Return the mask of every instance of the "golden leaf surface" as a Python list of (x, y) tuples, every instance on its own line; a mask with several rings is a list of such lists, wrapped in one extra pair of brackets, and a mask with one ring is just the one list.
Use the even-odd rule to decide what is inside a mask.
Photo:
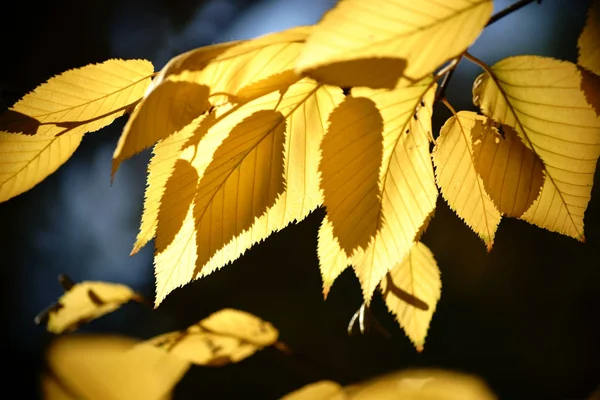
[(152, 64), (145, 60), (128, 60), (112, 59), (99, 64), (93, 64), (70, 70), (51, 78), (45, 83), (38, 86), (11, 107), (0, 118), (0, 130), (18, 133), (51, 137), (68, 133), (75, 135), (82, 135), (87, 132), (95, 131), (113, 122), (116, 118), (125, 114), (142, 98), (151, 81), (154, 69)]
[(579, 50), (577, 63), (597, 75), (600, 75), (600, 1), (596, 0), (593, 0), (588, 11), (586, 21), (583, 29), (578, 39), (578, 50)]
[(498, 122), (513, 127), (525, 145), (541, 159), (544, 165), (545, 179), (540, 196), (521, 218), (540, 227), (584, 241), (584, 213), (589, 202), (597, 160), (600, 155), (600, 120), (580, 89), (581, 74), (576, 65), (569, 62), (536, 56), (516, 56), (502, 60), (491, 67), (491, 74), (485, 73), (479, 76), (475, 82), (473, 93), (475, 102), (487, 116)]
[(321, 144), (322, 156), (319, 167), (321, 174), (321, 184), (324, 194), (324, 205), (335, 236), (344, 251), (349, 257), (356, 248), (365, 248), (382, 223), (379, 208), (381, 201), (379, 197), (378, 178), (383, 155), (383, 121), (376, 105), (372, 100), (364, 97), (347, 97), (329, 116), (329, 128)]
[(478, 121), (485, 122), (484, 117), (469, 111), (462, 111), (448, 119), (442, 127), (433, 152), (433, 160), (436, 167), (436, 180), (443, 196), (452, 210), (485, 242), (488, 251), (492, 249), (495, 233), (501, 219), (501, 214), (491, 199), (486, 190), (482, 179), (477, 172), (473, 156), (473, 143), (471, 132)]
[[(382, 280), (380, 286), (384, 300), (390, 312), (395, 315), (399, 323), (418, 351), (422, 351), (429, 326), (438, 301), (441, 295), (441, 284), (440, 273), (435, 259), (429, 248), (421, 242), (416, 242), (410, 251), (401, 262), (394, 266), (387, 277)], [(427, 311), (415, 307), (404, 300), (403, 293), (407, 293), (425, 302), (428, 306)]]
[[(286, 128), (283, 149), (283, 176), (285, 180), (285, 189), (276, 199), (273, 205), (259, 215), (255, 215), (251, 225), (223, 242), (222, 231), (205, 232), (217, 236), (214, 240), (225, 244), (218, 247), (213, 245), (210, 252), (207, 248), (197, 249), (197, 237), (193, 206), (189, 204), (180, 206), (186, 211), (181, 227), (167, 248), (155, 256), (155, 265), (157, 280), (157, 304), (173, 289), (210, 273), (236, 259), (254, 244), (268, 237), (271, 233), (282, 229), (290, 223), (304, 218), (322, 203), (322, 193), (319, 185), (318, 166), (320, 143), (326, 128), (328, 115), (343, 98), (341, 89), (318, 85), (307, 78), (291, 86), (283, 96), (275, 92), (252, 101), (217, 117), (217, 121), (197, 145), (203, 151), (196, 154), (196, 145), (185, 148), (179, 158), (190, 160), (198, 172), (198, 177), (202, 176), (216, 149), (236, 126), (245, 118), (257, 112), (267, 110), (284, 115)], [(235, 215), (231, 214), (227, 224), (236, 224)]]
[(323, 380), (306, 385), (282, 397), (281, 400), (344, 400), (348, 399), (344, 391), (344, 388), (339, 384), (333, 381)]
[(441, 2), (437, 0), (421, 0), (417, 4), (410, 0), (343, 0), (322, 19), (312, 30), (296, 66), (298, 72), (312, 77), (322, 82), (346, 87), (361, 86), (393, 89), (402, 75), (415, 82), (432, 73), (446, 61), (459, 55), (477, 38), (490, 17), (493, 7), (490, 0), (461, 0), (449, 2)]
[(198, 365), (219, 366), (238, 362), (248, 357), (264, 347), (274, 344), (278, 337), (278, 331), (269, 323), (249, 313), (234, 309), (223, 309), (183, 331), (172, 332), (160, 335), (145, 342), (152, 345), (157, 346), (185, 360)]
[(365, 251), (359, 251), (352, 259), (354, 270), (361, 284), (365, 301), (369, 303), (373, 292), (385, 274), (390, 270), (408, 254), (417, 235), (435, 208), (438, 192), (435, 182), (430, 146), (432, 110), (436, 86), (429, 77), (409, 88), (401, 88), (394, 91), (362, 89), (357, 89), (352, 93), (370, 93), (369, 97), (376, 103), (384, 120), (384, 155), (379, 177), (379, 185), (381, 193), (381, 202), (377, 211), (383, 215), (383, 221), (376, 234)]
[(76, 335), (64, 335), (52, 341), (46, 352), (46, 364), (52, 378), (57, 380), (61, 387), (78, 399), (101, 400), (166, 400), (172, 398), (172, 390), (190, 367), (190, 363), (149, 345), (141, 346), (138, 340), (126, 336), (78, 334)]
[(473, 155), (476, 169), (484, 184), (486, 191), (500, 212), (507, 216), (518, 218), (531, 206), (540, 193), (544, 181), (543, 164), (537, 156), (521, 142), (513, 128), (506, 126), (501, 126), (503, 135), (492, 125), (491, 121), (482, 122), (477, 120), (474, 127), (471, 131), (473, 143)]
[(81, 142), (84, 133), (74, 133), (70, 132), (59, 136), (50, 137), (46, 136), (32, 136), (16, 133), (0, 132), (0, 189), (0, 202), (8, 200), (32, 188), (54, 172), (71, 157)]
[(131, 115), (123, 130), (113, 155), (112, 170), (113, 178), (121, 162), (150, 147), (160, 140), (167, 138), (174, 133), (181, 130), (210, 108), (209, 87), (186, 80), (189, 74), (183, 73), (181, 75), (173, 76), (164, 81), (153, 89)]
[(318, 240), (317, 253), (319, 261), (319, 267), (322, 280), (324, 298), (326, 299), (335, 280), (351, 263), (351, 259), (341, 247), (333, 231), (333, 226), (326, 215), (321, 223), (318, 234)]
[(71, 332), (79, 328), (82, 324), (98, 318), (116, 310), (126, 303), (132, 300), (139, 301), (140, 297), (130, 287), (120, 284), (97, 281), (85, 281), (75, 284), (64, 293), (60, 298), (57, 303), (49, 308), (46, 316), (47, 320), (46, 324), (48, 331), (55, 333)]

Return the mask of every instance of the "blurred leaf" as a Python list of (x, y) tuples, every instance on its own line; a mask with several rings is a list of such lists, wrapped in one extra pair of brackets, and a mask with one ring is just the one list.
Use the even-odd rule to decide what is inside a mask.
[(69, 70), (52, 78), (35, 88), (33, 92), (27, 94), (0, 117), (0, 130), (29, 135), (37, 135), (49, 137), (70, 133), (75, 136), (97, 130), (112, 123), (116, 118), (125, 114), (144, 94), (150, 83), (154, 69), (151, 63), (145, 60), (126, 60), (112, 59), (99, 64), (92, 64), (79, 68)]
[(512, 217), (520, 217), (532, 204), (539, 195), (544, 181), (543, 164), (536, 154), (526, 147), (517, 136), (516, 132), (509, 126), (501, 125), (503, 135), (499, 133), (489, 120), (485, 121), (477, 120), (471, 132), (473, 143), (473, 155), (475, 162), (475, 167), (484, 184), (486, 191), (500, 212), (505, 215)]
[(446, 61), (459, 55), (477, 38), (490, 17), (493, 7), (490, 0), (461, 0), (450, 2), (442, 2), (435, 0), (421, 0), (417, 5), (412, 0), (342, 0), (313, 28), (296, 66), (297, 71), (323, 82), (344, 87), (363, 86), (392, 89), (403, 75), (414, 82), (432, 73)]
[(63, 164), (68, 160), (78, 147), (84, 134), (71, 132), (58, 136), (51, 137), (43, 136), (32, 136), (14, 133), (0, 132), (0, 178), (0, 202), (10, 199), (32, 188), (58, 169)]
[[(435, 258), (429, 249), (421, 242), (416, 242), (406, 257), (392, 269), (386, 279), (382, 280), (380, 286), (384, 300), (390, 312), (395, 315), (399, 323), (418, 351), (422, 352), (430, 322), (441, 294), (441, 284), (440, 273)], [(425, 302), (428, 307), (425, 311), (407, 302), (403, 292)]]
[(592, 0), (584, 27), (578, 39), (578, 47), (579, 51), (577, 63), (597, 75), (600, 75), (600, 1), (596, 0)]
[(185, 360), (199, 365), (214, 366), (221, 366), (231, 363), (236, 363), (248, 357), (264, 347), (274, 344), (278, 337), (278, 331), (269, 323), (264, 321), (253, 315), (243, 311), (232, 309), (223, 309), (183, 331), (172, 332), (157, 336), (143, 343), (157, 346)]
[(471, 132), (477, 121), (484, 122), (484, 117), (469, 111), (462, 111), (448, 119), (442, 127), (433, 152), (433, 160), (436, 167), (436, 180), (443, 196), (452, 210), (485, 242), (487, 249), (491, 250), (494, 240), (495, 233), (501, 219), (501, 214), (486, 191), (482, 178), (478, 175), (473, 156), (473, 143)]
[(536, 56), (517, 56), (503, 59), (490, 68), (490, 74), (484, 73), (476, 79), (473, 91), (474, 101), (487, 116), (498, 122), (513, 127), (523, 143), (541, 159), (544, 165), (545, 181), (540, 195), (530, 208), (520, 218), (540, 227), (584, 241), (584, 214), (590, 199), (595, 170), (600, 151), (600, 118), (588, 103), (580, 87), (582, 76), (577, 66), (569, 62)]
[(114, 311), (126, 303), (132, 300), (137, 301), (142, 301), (141, 297), (130, 288), (124, 285), (97, 281), (84, 281), (75, 284), (61, 296), (57, 303), (49, 307), (47, 311), (41, 314), (36, 318), (36, 322), (40, 323), (45, 322), (48, 330), (54, 333), (70, 332), (78, 329), (81, 325), (106, 314)]
[(318, 382), (312, 383), (304, 386), (282, 397), (281, 400), (343, 400), (348, 399), (342, 386), (335, 382), (324, 380)]
[[(90, 400), (161, 400), (171, 398), (171, 391), (189, 368), (189, 363), (151, 346), (136, 345), (139, 340), (121, 336), (89, 335), (75, 334), (58, 338), (53, 341), (46, 352), (47, 365), (52, 377), (74, 398)], [(44, 398), (50, 400), (57, 400), (57, 397), (49, 396)]]

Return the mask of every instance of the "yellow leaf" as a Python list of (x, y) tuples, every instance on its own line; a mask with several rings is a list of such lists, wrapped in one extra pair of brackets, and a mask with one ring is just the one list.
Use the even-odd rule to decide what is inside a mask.
[(0, 119), (0, 130), (31, 135), (35, 134), (50, 137), (67, 134), (78, 135), (97, 130), (112, 123), (114, 119), (125, 114), (142, 98), (151, 81), (154, 66), (147, 60), (124, 60), (112, 59), (99, 64), (93, 64), (67, 71), (50, 79), (13, 105)]
[(596, 0), (593, 0), (588, 11), (586, 22), (578, 40), (579, 55), (578, 56), (578, 64), (589, 70), (597, 75), (600, 75), (600, 45), (599, 41), (600, 35), (600, 2)]
[(345, 87), (364, 86), (393, 89), (400, 77), (405, 76), (415, 82), (432, 73), (446, 61), (459, 55), (477, 38), (490, 17), (493, 7), (490, 0), (461, 0), (450, 2), (441, 2), (437, 0), (420, 0), (417, 5), (413, 0), (342, 0), (314, 27), (296, 65), (296, 70), (320, 81)]
[(228, 101), (232, 99), (245, 102), (264, 95), (272, 91), (284, 89), (297, 81), (300, 77), (293, 71), (296, 60), (303, 46), (309, 31), (309, 27), (298, 27), (281, 32), (265, 35), (230, 48), (211, 61), (198, 77), (198, 81), (211, 87), (211, 94), (228, 94), (224, 99), (214, 98), (212, 104), (219, 104), (219, 101)]
[(60, 337), (52, 342), (46, 352), (47, 365), (51, 376), (59, 382), (61, 387), (78, 399), (101, 400), (162, 400), (172, 398), (172, 390), (189, 368), (189, 363), (152, 346), (141, 346), (136, 339), (121, 336), (74, 334)]
[[(343, 98), (341, 89), (318, 85), (308, 79), (304, 79), (291, 86), (281, 98), (278, 93), (272, 93), (235, 109), (235, 113), (224, 113), (198, 145), (198, 149), (203, 149), (198, 159), (192, 162), (201, 177), (215, 150), (240, 121), (256, 112), (263, 110), (276, 110), (284, 116), (287, 127), (283, 149), (284, 157), (284, 165), (285, 191), (278, 196), (273, 206), (269, 208), (261, 215), (256, 217), (249, 228), (239, 232), (221, 247), (215, 250), (208, 261), (197, 261), (196, 234), (192, 206), (186, 207), (187, 211), (182, 226), (167, 249), (155, 255), (155, 267), (157, 279), (157, 303), (172, 290), (202, 276), (206, 275), (236, 259), (254, 244), (268, 237), (271, 233), (282, 229), (292, 222), (303, 219), (312, 211), (322, 203), (322, 193), (320, 189), (318, 173), (319, 147), (326, 125), (328, 115)], [(196, 146), (192, 146), (185, 150), (180, 158), (194, 159)], [(214, 240), (221, 240), (221, 232), (212, 232), (220, 237)]]
[(433, 152), (433, 160), (436, 167), (436, 179), (442, 195), (452, 209), (485, 243), (489, 252), (492, 247), (496, 230), (501, 219), (501, 214), (496, 207), (487, 193), (482, 179), (478, 174), (474, 163), (471, 131), (474, 127), (477, 121), (484, 121), (484, 117), (469, 111), (460, 111), (457, 115), (448, 119), (442, 127)]
[(317, 253), (319, 261), (319, 266), (323, 284), (323, 294), (325, 299), (327, 298), (329, 291), (335, 280), (350, 264), (350, 259), (342, 249), (333, 231), (333, 227), (326, 214), (321, 224), (318, 235), (318, 242)]
[(504, 138), (488, 119), (485, 123), (476, 119), (474, 127), (471, 131), (473, 142), (473, 153), (476, 169), (484, 184), (486, 191), (500, 212), (505, 215), (513, 217), (520, 217), (532, 204), (539, 195), (544, 181), (543, 165), (540, 159), (520, 141), (514, 129), (507, 125), (500, 126), (504, 133)]
[[(429, 249), (421, 242), (416, 242), (407, 256), (391, 270), (387, 278), (382, 280), (380, 287), (386, 304), (391, 313), (395, 315), (399, 323), (418, 351), (422, 351), (430, 322), (441, 294), (441, 284), (440, 273), (435, 258)], [(425, 302), (428, 306), (427, 310), (418, 309), (404, 300), (403, 291)]]
[[(200, 127), (201, 123), (205, 120), (205, 116), (202, 116), (179, 131), (163, 140), (159, 141), (153, 148), (153, 156), (150, 161), (148, 167), (148, 174), (144, 200), (144, 206), (140, 230), (137, 236), (131, 255), (135, 254), (155, 236), (157, 223), (161, 201), (166, 190), (166, 186), (171, 176), (175, 175), (175, 166), (183, 149), (196, 132)], [(177, 190), (177, 185), (170, 192)], [(190, 200), (185, 204), (190, 204)], [(170, 186), (174, 186), (173, 182)]]
[(379, 208), (381, 201), (379, 197), (378, 180), (383, 153), (383, 120), (374, 102), (365, 97), (348, 97), (329, 116), (329, 128), (322, 142), (322, 157), (320, 163), (321, 183), (324, 193), (324, 204), (336, 238), (349, 257), (357, 247), (365, 248), (382, 223)]
[(282, 397), (281, 400), (343, 400), (348, 399), (342, 386), (335, 382), (326, 380), (323, 380), (306, 385)]
[(124, 128), (113, 155), (112, 172), (113, 177), (122, 161), (150, 147), (160, 140), (168, 137), (188, 125), (196, 118), (201, 115), (210, 108), (209, 95), (209, 87), (185, 80), (188, 74), (184, 74), (169, 78), (153, 89), (132, 114)]
[(253, 315), (243, 311), (232, 309), (223, 309), (183, 331), (172, 332), (160, 335), (145, 342), (162, 348), (171, 353), (185, 360), (199, 365), (220, 366), (230, 363), (236, 363), (248, 357), (264, 347), (274, 344), (278, 337), (278, 331), (269, 323), (264, 321)]
[(64, 295), (44, 313), (42, 318), (47, 319), (46, 323), (48, 331), (55, 333), (71, 332), (77, 329), (83, 324), (106, 314), (114, 311), (131, 300), (140, 301), (140, 296), (127, 286), (120, 284), (96, 281), (84, 281), (74, 285), (66, 291)]
[(537, 56), (518, 56), (504, 59), (491, 68), (492, 75), (486, 73), (479, 76), (475, 82), (473, 93), (475, 102), (487, 116), (503, 124), (513, 127), (525, 145), (538, 155), (544, 164), (546, 178), (540, 196), (521, 218), (533, 224), (584, 241), (584, 213), (589, 201), (597, 160), (600, 155), (600, 120), (580, 89), (581, 75), (576, 65), (568, 62)]
[(580, 87), (583, 92), (585, 97), (587, 101), (593, 108), (597, 116), (600, 116), (600, 76), (590, 72), (586, 69), (578, 66), (578, 69), (581, 74), (581, 83)]
[(414, 86), (407, 88), (400, 88), (392, 91), (364, 89), (353, 90), (354, 95), (366, 95), (373, 100), (379, 109), (384, 121), (384, 145), (383, 160), (379, 176), (379, 186), (382, 200), (377, 206), (377, 212), (382, 214), (382, 221), (377, 229), (377, 233), (370, 242), (366, 250), (357, 252), (352, 259), (354, 270), (361, 284), (365, 301), (369, 303), (373, 292), (385, 274), (408, 254), (418, 233), (435, 208), (438, 192), (435, 182), (430, 152), (431, 122), (432, 110), (436, 86), (429, 77)]
[(39, 136), (32, 136), (14, 133), (0, 132), (0, 189), (0, 203), (31, 189), (55, 171), (70, 158), (79, 145), (83, 137), (83, 133), (66, 133), (62, 135), (53, 137)]

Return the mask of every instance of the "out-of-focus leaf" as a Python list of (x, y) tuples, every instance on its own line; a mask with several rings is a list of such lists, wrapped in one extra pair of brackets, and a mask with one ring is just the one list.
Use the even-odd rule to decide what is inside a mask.
[(342, 0), (313, 28), (296, 66), (297, 71), (323, 82), (344, 87), (365, 86), (373, 88), (394, 88), (400, 78), (404, 76), (415, 82), (432, 73), (446, 61), (461, 54), (478, 36), (490, 17), (493, 8), (491, 0), (461, 0), (449, 2), (434, 0), (420, 0), (417, 5), (413, 0)]
[(32, 136), (16, 133), (0, 132), (0, 178), (0, 202), (10, 199), (32, 188), (54, 172), (71, 157), (81, 142), (83, 134), (70, 132), (59, 136)]
[(517, 56), (503, 59), (490, 68), (491, 75), (485, 72), (476, 79), (473, 91), (474, 103), (479, 106), (484, 114), (496, 121), (514, 128), (522, 142), (540, 158), (544, 165), (545, 181), (540, 195), (530, 208), (520, 218), (540, 227), (584, 241), (584, 213), (590, 199), (595, 170), (600, 151), (600, 118), (588, 103), (580, 87), (582, 76), (577, 66), (569, 62), (536, 56)]
[(157, 346), (183, 359), (198, 365), (215, 366), (222, 366), (229, 363), (236, 363), (248, 357), (264, 347), (274, 344), (278, 337), (278, 331), (269, 323), (253, 315), (243, 311), (232, 309), (223, 309), (183, 331), (172, 332), (155, 337), (144, 343)]
[(588, 11), (587, 18), (583, 29), (579, 37), (578, 42), (579, 55), (578, 56), (578, 64), (589, 70), (597, 75), (600, 75), (600, 1), (596, 0), (593, 0)]
[[(380, 287), (386, 304), (391, 313), (395, 315), (399, 323), (418, 351), (422, 351), (430, 322), (441, 294), (441, 282), (439, 269), (432, 253), (422, 242), (416, 242), (408, 255), (390, 271), (389, 276), (381, 281)], [(425, 302), (428, 306), (427, 310), (420, 309), (408, 303), (404, 298), (403, 293), (407, 293)]]
[(489, 252), (492, 247), (496, 230), (501, 219), (501, 214), (486, 191), (484, 184), (476, 169), (473, 156), (473, 143), (471, 132), (477, 121), (484, 122), (484, 117), (469, 111), (461, 111), (456, 115), (448, 119), (442, 127), (433, 152), (433, 160), (436, 167), (436, 179), (442, 195), (450, 207), (485, 243)]
[(282, 397), (281, 400), (344, 400), (348, 399), (342, 386), (335, 382), (324, 380), (325, 381), (320, 381), (306, 385)]
[(521, 142), (513, 128), (506, 126), (501, 126), (504, 135), (499, 133), (490, 121), (483, 122), (477, 119), (471, 132), (473, 143), (473, 155), (476, 169), (484, 184), (486, 191), (500, 212), (506, 216), (519, 217), (528, 209), (539, 195), (544, 181), (543, 164), (537, 156)]
[(0, 117), (0, 130), (16, 133), (51, 137), (68, 133), (77, 136), (100, 129), (131, 110), (138, 100), (142, 98), (152, 79), (153, 66), (148, 60), (128, 60), (112, 59), (99, 64), (92, 64), (79, 68), (69, 70), (48, 80), (26, 95)]

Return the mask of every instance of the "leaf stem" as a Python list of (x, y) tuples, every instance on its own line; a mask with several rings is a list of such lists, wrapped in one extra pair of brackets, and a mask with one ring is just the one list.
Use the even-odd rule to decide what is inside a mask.
[(474, 56), (468, 52), (466, 52), (463, 54), (466, 59), (481, 67), (484, 71), (491, 74), (490, 68), (489, 67), (486, 63)]

